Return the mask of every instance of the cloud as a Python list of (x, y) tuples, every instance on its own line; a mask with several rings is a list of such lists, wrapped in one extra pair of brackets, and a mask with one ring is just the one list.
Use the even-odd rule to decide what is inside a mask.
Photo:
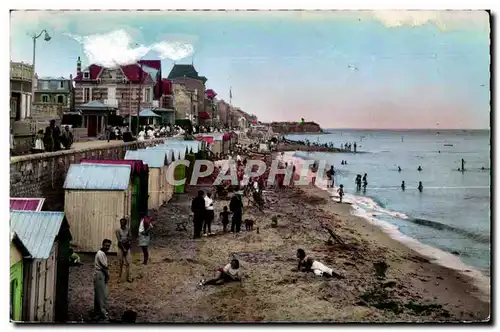
[(162, 59), (169, 59), (175, 61), (177, 61), (187, 57), (193, 54), (194, 50), (193, 44), (186, 43), (175, 41), (165, 41), (156, 44), (152, 46), (153, 50), (158, 53), (158, 56)]
[(192, 44), (171, 40), (163, 41), (150, 45), (144, 45), (136, 43), (128, 32), (123, 29), (119, 29), (107, 33), (84, 36), (80, 36), (67, 33), (65, 34), (84, 46), (83, 50), (88, 59), (89, 63), (96, 64), (106, 67), (113, 67), (135, 63), (146, 55), (151, 51), (156, 52), (161, 59), (180, 60), (193, 54), (194, 48)]
[(124, 30), (116, 30), (108, 33), (85, 36), (84, 37), (68, 34), (66, 34), (83, 45), (83, 50), (89, 61), (89, 62), (107, 67), (112, 67), (134, 63), (145, 55), (150, 51), (150, 47), (142, 45), (135, 44), (129, 34)]
[(478, 10), (473, 11), (455, 10), (448, 10), (450, 11), (440, 10), (429, 11), (421, 10), (393, 10), (391, 11), (370, 11), (364, 13), (369, 13), (374, 19), (379, 21), (387, 27), (420, 26), (427, 24), (433, 24), (442, 30), (449, 30), (465, 28), (472, 28), (489, 29), (489, 17), (487, 12)]

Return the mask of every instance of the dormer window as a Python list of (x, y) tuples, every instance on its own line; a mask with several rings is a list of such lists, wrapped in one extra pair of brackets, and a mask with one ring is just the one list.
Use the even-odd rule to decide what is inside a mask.
[(89, 72), (85, 72), (84, 71), (83, 76), (85, 79), (89, 79)]

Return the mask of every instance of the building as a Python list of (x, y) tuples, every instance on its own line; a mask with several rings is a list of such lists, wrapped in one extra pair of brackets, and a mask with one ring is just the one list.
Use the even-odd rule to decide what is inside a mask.
[(168, 76), (168, 79), (172, 81), (174, 85), (183, 84), (188, 92), (189, 93), (192, 106), (192, 113), (195, 117), (193, 122), (197, 123), (199, 118), (205, 117), (205, 113), (200, 116), (200, 112), (205, 112), (205, 85), (207, 78), (199, 75), (195, 68), (192, 64), (175, 64)]
[(173, 95), (173, 102), (172, 106), (175, 110), (175, 119), (187, 119), (194, 120), (195, 110), (193, 106), (197, 101), (197, 95), (190, 92), (186, 87), (184, 83), (178, 83), (174, 82), (172, 85)]
[(230, 112), (230, 106), (226, 101), (222, 100), (219, 100), (215, 102), (218, 114), (218, 118), (220, 123), (224, 125), (229, 124), (230, 122), (229, 114)]
[(10, 65), (10, 122), (12, 127), (13, 122), (23, 120), (30, 117), (31, 113), (32, 83), (33, 81), (33, 66), (31, 65), (20, 62), (12, 62), (11, 60)]
[(118, 109), (117, 114), (122, 116), (138, 114), (138, 110), (146, 108), (155, 108), (160, 107), (160, 101), (163, 101), (163, 89), (165, 85), (162, 81), (161, 76), (161, 60), (141, 60), (134, 64), (115, 67), (117, 68), (106, 68), (93, 64), (83, 69), (82, 70), (80, 58), (78, 58), (77, 65), (77, 74), (74, 80), (75, 84), (75, 103), (77, 106), (93, 100), (97, 100), (101, 101), (105, 104)]
[(57, 104), (62, 105), (65, 109), (69, 110), (71, 105), (72, 83), (72, 78), (68, 78), (60, 77), (56, 78), (50, 77), (45, 77), (41, 78), (37, 78), (35, 81), (35, 87), (34, 91), (35, 95), (34, 99), (34, 103), (51, 104)]

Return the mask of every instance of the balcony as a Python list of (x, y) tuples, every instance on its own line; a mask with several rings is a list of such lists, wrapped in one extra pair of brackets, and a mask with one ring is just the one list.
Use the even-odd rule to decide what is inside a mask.
[(104, 104), (112, 107), (118, 107), (118, 100), (116, 99), (104, 99)]
[(20, 62), (10, 62), (10, 79), (13, 80), (19, 80), (23, 81), (32, 82), (33, 78), (33, 66), (31, 65)]

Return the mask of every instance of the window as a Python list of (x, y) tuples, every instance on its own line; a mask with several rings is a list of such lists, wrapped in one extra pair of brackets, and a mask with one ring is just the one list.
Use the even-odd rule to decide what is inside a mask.
[(60, 81), (59, 84), (59, 88), (62, 89), (64, 88), (64, 81)]
[(83, 88), (83, 101), (86, 102), (90, 101), (91, 95), (91, 89), (89, 88)]
[(44, 103), (48, 103), (49, 101), (49, 96), (47, 95), (42, 95), (42, 102)]
[(40, 84), (42, 90), (47, 90), (48, 88), (48, 81), (41, 81)]
[(62, 104), (64, 103), (64, 96), (62, 95), (58, 95), (57, 98), (57, 103)]
[(83, 76), (85, 79), (89, 79), (89, 72), (85, 72), (84, 71)]
[(151, 88), (146, 88), (144, 89), (143, 98), (143, 102), (149, 102), (147, 103), (151, 102)]

